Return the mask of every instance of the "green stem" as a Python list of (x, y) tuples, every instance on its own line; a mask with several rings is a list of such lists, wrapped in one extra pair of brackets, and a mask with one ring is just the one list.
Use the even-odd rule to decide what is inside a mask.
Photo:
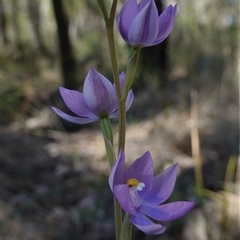
[[(129, 60), (126, 73), (125, 80), (124, 88), (122, 97), (120, 98), (119, 105), (119, 133), (118, 150), (120, 151), (121, 149), (124, 150), (125, 146), (126, 124), (126, 100), (130, 89), (134, 79), (137, 65), (137, 63), (140, 51), (140, 48), (139, 48), (135, 50), (133, 54)], [(120, 240), (131, 240), (132, 226), (129, 221), (129, 217), (126, 213), (122, 226), (121, 235)]]
[[(109, 51), (111, 60), (113, 77), (116, 88), (119, 106), (119, 138), (123, 139), (123, 135), (125, 138), (125, 120), (124, 115), (120, 114), (124, 111), (124, 109), (120, 110), (122, 108), (120, 102), (120, 101), (122, 94), (119, 76), (119, 73), (115, 48), (114, 31), (113, 27), (115, 14), (118, 1), (119, 0), (113, 0), (109, 18), (104, 18), (106, 27), (108, 44)], [(114, 199), (114, 203), (115, 223), (115, 228), (116, 240), (120, 240), (120, 237), (122, 225), (122, 210), (118, 202)], [(121, 148), (124, 148), (124, 144), (125, 140), (124, 140), (121, 147), (119, 147), (119, 152)]]
[(136, 48), (132, 50), (134, 51), (133, 52), (129, 59), (126, 72), (123, 91), (122, 96), (120, 99), (119, 106), (119, 120), (120, 118), (119, 125), (119, 139), (118, 146), (119, 152), (121, 148), (123, 151), (125, 147), (125, 143), (126, 123), (126, 101), (128, 94), (133, 82), (135, 76), (137, 65), (138, 59), (140, 52), (140, 48)]
[(132, 234), (132, 225), (130, 221), (130, 217), (129, 214), (126, 213), (124, 218), (122, 228), (120, 240), (131, 240)]
[(126, 100), (130, 89), (132, 85), (134, 79), (137, 66), (138, 59), (140, 52), (140, 48), (135, 48), (137, 49), (132, 49), (134, 50), (128, 62), (125, 79), (124, 87), (122, 96), (120, 100), (119, 111), (119, 119), (120, 117), (119, 126), (119, 139), (118, 146), (119, 150), (122, 149), (124, 150), (125, 146), (125, 142), (126, 124)]
[[(102, 130), (104, 138), (105, 143), (105, 147), (107, 155), (108, 160), (111, 167), (112, 167), (115, 161), (116, 157), (113, 146), (113, 137), (111, 123), (109, 119), (107, 118), (102, 118), (104, 119), (100, 119), (100, 126)], [(122, 211), (120, 206), (118, 202), (114, 198), (114, 206), (115, 226), (116, 236), (116, 240), (119, 240), (120, 238), (122, 222)]]
[(126, 129), (126, 100), (121, 98), (119, 104), (119, 132), (118, 147), (118, 151), (120, 151), (122, 149), (124, 152), (125, 146)]
[(120, 99), (122, 94), (120, 83), (118, 66), (117, 61), (115, 46), (114, 35), (113, 24), (109, 19), (106, 23), (107, 37), (108, 41), (108, 45), (110, 56), (112, 67), (112, 72), (114, 81), (116, 88), (118, 99)]
[(126, 110), (125, 112), (126, 105), (126, 100), (121, 101), (122, 96), (122, 92), (120, 83), (118, 66), (117, 61), (115, 44), (114, 35), (113, 22), (114, 24), (114, 18), (118, 1), (114, 0), (112, 6), (109, 19), (105, 21), (107, 33), (108, 44), (109, 50), (112, 66), (112, 70), (114, 81), (116, 88), (118, 100), (119, 108), (119, 134), (118, 149), (118, 153), (121, 149), (124, 150), (125, 146), (125, 141), (126, 121)]
[[(100, 120), (100, 125), (103, 133), (105, 144), (106, 151), (108, 160), (110, 164), (112, 167), (115, 161), (116, 157), (113, 147), (113, 137), (111, 123), (109, 119), (104, 118)], [(114, 198), (114, 210), (116, 235), (116, 239), (119, 240), (120, 238), (122, 222), (122, 211), (120, 206), (118, 202)]]
[(115, 16), (115, 15), (118, 2), (118, 0), (113, 0), (113, 2), (111, 7), (110, 16), (109, 18), (113, 24)]
[[(112, 26), (110, 24), (106, 24), (107, 30), (108, 43), (111, 61), (112, 65), (112, 69), (114, 81), (118, 98), (119, 110), (119, 139), (125, 139), (125, 122), (124, 115), (120, 114), (124, 111), (122, 108), (120, 103), (120, 99), (122, 94), (121, 89), (119, 77), (119, 74), (115, 49), (114, 39), (114, 35)], [(115, 199), (114, 202), (115, 223), (116, 240), (120, 240), (120, 236), (122, 224), (122, 212), (121, 207), (118, 202)], [(120, 142), (122, 142), (122, 144), (119, 148), (118, 152), (121, 148), (124, 149), (124, 146), (125, 140)]]

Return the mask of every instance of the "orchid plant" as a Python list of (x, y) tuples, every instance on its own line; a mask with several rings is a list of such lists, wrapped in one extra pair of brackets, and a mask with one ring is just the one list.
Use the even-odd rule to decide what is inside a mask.
[[(125, 160), (126, 111), (131, 107), (134, 97), (131, 87), (134, 80), (138, 58), (141, 48), (146, 47), (153, 46), (160, 43), (166, 39), (170, 33), (174, 25), (177, 11), (177, 5), (169, 5), (158, 17), (158, 11), (154, 0), (126, 0), (119, 13), (116, 19), (115, 18), (118, 0), (109, 1), (109, 3), (105, 0), (96, 0), (102, 12), (106, 28), (110, 56), (114, 83), (112, 83), (95, 69), (91, 67), (85, 79), (82, 93), (77, 91), (60, 87), (60, 93), (66, 105), (76, 116), (69, 115), (54, 107), (52, 108), (58, 116), (68, 121), (79, 124), (86, 124), (99, 120), (105, 143), (106, 152), (109, 163), (112, 168), (109, 177), (109, 185), (114, 197), (115, 226), (116, 240), (130, 240), (131, 238), (133, 225), (147, 234), (160, 234), (164, 232), (166, 228), (162, 223), (166, 221), (171, 221), (184, 215), (193, 208), (194, 203), (189, 201), (182, 201), (170, 203), (164, 203), (169, 197), (173, 190), (175, 184), (177, 173), (177, 164), (173, 165), (158, 175), (154, 177), (154, 169), (151, 154), (147, 152), (137, 159), (126, 170)], [(123, 72), (119, 74), (118, 64), (115, 50), (114, 29), (115, 20), (120, 34), (126, 43), (130, 45), (132, 49), (126, 68), (126, 74)], [(119, 126), (118, 153), (116, 157), (115, 150), (114, 151), (112, 128), (110, 118), (119, 118)], [(121, 217), (124, 210), (125, 218)]]

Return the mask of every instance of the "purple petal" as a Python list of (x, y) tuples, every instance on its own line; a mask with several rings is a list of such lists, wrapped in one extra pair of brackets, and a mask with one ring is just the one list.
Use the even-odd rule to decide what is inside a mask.
[(109, 184), (112, 191), (113, 192), (114, 187), (117, 185), (125, 183), (126, 179), (125, 178), (125, 156), (123, 151), (121, 150), (120, 150), (117, 161), (116, 162), (113, 166), (110, 173), (109, 180)]
[[(126, 102), (126, 110), (127, 112), (130, 108), (134, 99), (134, 96), (132, 90), (130, 90), (127, 97)], [(119, 75), (121, 90), (123, 90), (124, 86), (125, 77), (125, 73), (122, 71), (120, 75)]]
[[(132, 104), (134, 99), (134, 95), (132, 91), (133, 90), (130, 90), (127, 97), (126, 102), (126, 110), (127, 112), (130, 108)], [(119, 116), (119, 110), (117, 109), (116, 111), (110, 114), (109, 118), (115, 118)]]
[[(126, 102), (126, 110), (127, 112), (130, 108), (132, 104), (134, 99), (134, 95), (132, 91), (133, 90), (130, 90), (127, 97)], [(109, 118), (115, 118), (119, 116), (119, 110), (117, 109), (116, 111), (110, 114)]]
[(183, 201), (178, 201), (180, 202), (175, 202), (161, 205), (153, 207), (147, 206), (141, 206), (139, 209), (139, 211), (156, 220), (161, 221), (170, 221), (181, 217), (191, 210), (193, 208), (194, 204), (193, 202)]
[(134, 206), (132, 202), (131, 197), (129, 191), (129, 186), (126, 184), (121, 184), (114, 187), (114, 195), (117, 200), (124, 211), (132, 215), (138, 214), (137, 213), (137, 211)]
[(127, 170), (126, 173), (126, 180), (133, 178), (137, 179), (140, 183), (141, 182), (145, 184), (145, 186), (142, 191), (138, 191), (140, 199), (141, 198), (152, 188), (154, 170), (151, 156), (149, 152), (146, 152), (144, 155), (134, 161)]
[(98, 120), (98, 118), (97, 117), (93, 118), (88, 118), (74, 117), (69, 115), (54, 107), (52, 107), (52, 108), (58, 116), (70, 122), (78, 124), (84, 124), (93, 122)]
[(160, 234), (164, 232), (166, 228), (166, 227), (163, 226), (159, 224), (156, 224), (154, 223), (143, 214), (139, 212), (138, 213), (138, 214), (130, 217), (130, 221), (139, 229), (147, 234)]
[(159, 17), (158, 19), (159, 25), (159, 29), (158, 34), (153, 44), (154, 45), (158, 44), (166, 39), (172, 30), (173, 27), (175, 22), (177, 10), (177, 3), (174, 7), (171, 5), (168, 6), (162, 13)]
[(122, 91), (124, 87), (125, 75), (126, 77), (126, 75), (124, 71), (122, 71), (119, 76), (120, 83), (121, 89)]
[(167, 199), (168, 199), (172, 192), (174, 188), (177, 175), (178, 164), (174, 164), (158, 175), (154, 178), (152, 187), (148, 194), (143, 200), (143, 204), (146, 205), (157, 205), (163, 202)]
[(126, 42), (128, 42), (128, 33), (134, 19), (137, 15), (139, 11), (138, 8), (137, 1), (135, 0), (128, 0), (123, 6), (117, 18), (117, 24), (119, 31), (121, 34), (121, 35)]
[(98, 116), (99, 117), (107, 116), (114, 111), (117, 103), (117, 98), (115, 89), (110, 81), (107, 79), (102, 75), (92, 68), (91, 68), (88, 73), (85, 80), (83, 88), (83, 93), (86, 104), (92, 112)]
[(126, 110), (127, 112), (130, 108), (134, 99), (134, 96), (132, 90), (130, 90), (127, 97), (126, 102)]
[(109, 119), (115, 118), (119, 116), (119, 111), (118, 110), (110, 114), (109, 118), (111, 118)]
[(156, 38), (157, 36), (159, 27), (158, 26), (158, 12), (154, 1), (150, 1), (139, 13), (135, 18), (133, 21), (128, 33), (128, 38), (131, 45), (147, 46), (151, 45)]
[(67, 107), (73, 112), (77, 115), (84, 117), (94, 118), (97, 116), (93, 114), (87, 106), (84, 100), (83, 95), (82, 93), (74, 90), (70, 90), (63, 87), (59, 87), (60, 93)]
[(137, 6), (138, 8), (138, 12), (139, 12), (151, 1), (155, 1), (153, 0), (143, 0), (139, 2)]

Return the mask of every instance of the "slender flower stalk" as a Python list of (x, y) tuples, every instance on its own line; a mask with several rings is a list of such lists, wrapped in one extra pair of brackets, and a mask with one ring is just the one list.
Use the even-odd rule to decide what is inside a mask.
[(114, 34), (113, 25), (108, 23), (109, 22), (113, 23), (112, 22), (110, 18), (109, 20), (106, 24), (107, 35), (109, 50), (112, 65), (112, 69), (114, 81), (116, 87), (118, 99), (119, 109), (119, 131), (118, 148), (119, 152), (121, 148), (122, 149), (125, 149), (125, 142), (126, 122), (126, 114), (125, 105), (124, 101), (121, 101), (122, 95), (122, 90), (120, 86), (120, 80), (118, 76), (118, 69), (116, 53), (115, 49), (115, 45)]
[(118, 74), (119, 73), (117, 61), (115, 44), (114, 29), (114, 24), (116, 9), (118, 1), (119, 0), (114, 0), (112, 4), (110, 12), (109, 17), (106, 17), (107, 13), (106, 12), (106, 6), (104, 6), (104, 1), (102, 0), (98, 0), (98, 3), (103, 14), (106, 28), (108, 44), (109, 52), (112, 66), (112, 70), (114, 82), (116, 86), (119, 108), (119, 139), (118, 144), (119, 142), (118, 150), (126, 148), (125, 147), (125, 143), (126, 121), (126, 116), (125, 101), (121, 101), (122, 95), (122, 90), (120, 84), (120, 80)]
[[(112, 70), (114, 82), (116, 87), (117, 97), (119, 109), (119, 139), (118, 143), (120, 144), (118, 148), (119, 152), (121, 148), (124, 149), (125, 147), (125, 140), (126, 122), (125, 103), (120, 101), (120, 100), (122, 96), (122, 91), (119, 77), (118, 76), (119, 71), (118, 68), (116, 53), (115, 47), (114, 30), (114, 21), (118, 0), (113, 0), (109, 17), (107, 17), (105, 1), (103, 0), (98, 0), (98, 3), (101, 9), (103, 14), (106, 27), (108, 44), (109, 52), (112, 66)], [(118, 202), (114, 199), (114, 208), (115, 226), (115, 230), (116, 240), (120, 240), (121, 231), (122, 225), (122, 210)]]
[(120, 104), (119, 108), (121, 119), (123, 120), (119, 123), (123, 125), (124, 123), (124, 127), (120, 125), (120, 129), (122, 132), (119, 136), (118, 149), (124, 149), (125, 142), (125, 138), (126, 130), (124, 132), (123, 129), (127, 128), (125, 127), (126, 123), (126, 111), (125, 107), (126, 105), (127, 93), (131, 87), (134, 79), (137, 65), (138, 59), (140, 52), (140, 48), (135, 48), (137, 49), (133, 49), (133, 52), (128, 61), (125, 80), (124, 82), (124, 86), (122, 87), (123, 91), (122, 96), (120, 100)]

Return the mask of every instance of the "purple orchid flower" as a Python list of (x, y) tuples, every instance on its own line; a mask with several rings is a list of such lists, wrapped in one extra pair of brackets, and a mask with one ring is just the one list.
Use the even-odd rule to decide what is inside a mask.
[(158, 16), (158, 11), (154, 0), (143, 0), (139, 3), (137, 3), (137, 0), (127, 0), (120, 12), (117, 19), (117, 25), (120, 33), (124, 40), (129, 44), (133, 46), (142, 47), (147, 47), (156, 45), (160, 43), (166, 39), (170, 33), (174, 25), (175, 20), (177, 11), (177, 5), (174, 6), (170, 5)]
[[(66, 120), (78, 124), (84, 124), (92, 122), (97, 121), (102, 118), (114, 118), (118, 117), (118, 104), (116, 91), (115, 84), (112, 84), (109, 80), (99, 73), (93, 68), (91, 68), (88, 73), (85, 79), (83, 89), (83, 93), (74, 90), (70, 90), (63, 87), (59, 88), (62, 97), (66, 105), (71, 111), (78, 116), (71, 116), (52, 106), (52, 108), (57, 114), (57, 115)], [(130, 89), (126, 102), (126, 111), (130, 108), (132, 104), (134, 96)], [(120, 80), (121, 88), (123, 88), (124, 82), (125, 74), (123, 71), (120, 75)]]
[(178, 164), (175, 164), (168, 168), (160, 174), (154, 177), (154, 171), (152, 159), (150, 154), (148, 151), (142, 156), (134, 161), (126, 171), (125, 168), (125, 156), (123, 151), (120, 151), (117, 161), (112, 168), (109, 178), (109, 185), (115, 197), (124, 211), (129, 214), (131, 223), (133, 224), (142, 231), (148, 234), (160, 234), (165, 231), (166, 227), (158, 223), (152, 222), (149, 218), (162, 222), (176, 219), (184, 215), (193, 208), (194, 204), (193, 202), (185, 201), (181, 201), (163, 204), (162, 203), (168, 199), (173, 190), (176, 180)]

